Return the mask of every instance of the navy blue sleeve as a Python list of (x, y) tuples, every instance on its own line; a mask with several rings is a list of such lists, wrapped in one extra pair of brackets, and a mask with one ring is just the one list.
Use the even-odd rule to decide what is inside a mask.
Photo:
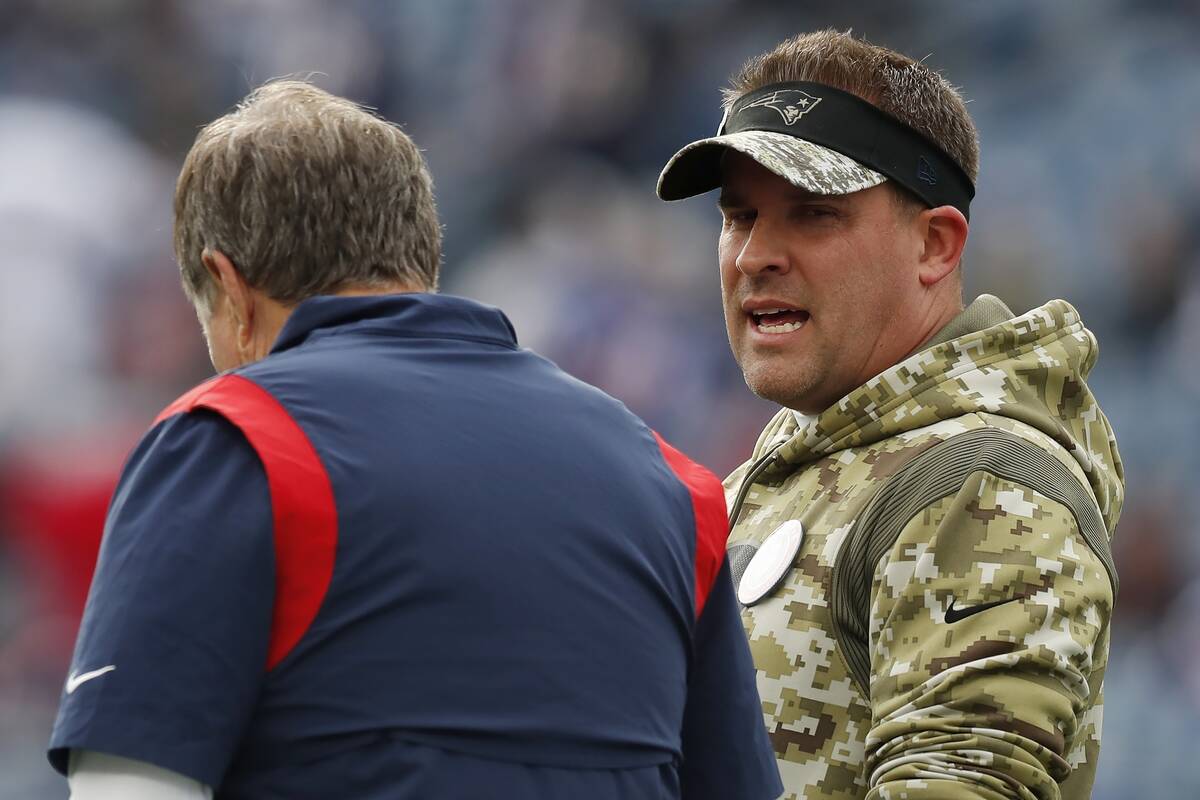
[(682, 741), (683, 761), (681, 776), (684, 800), (697, 800), (737, 798), (741, 800), (774, 800), (784, 793), (774, 755), (766, 730), (760, 700), (755, 683), (755, 672), (732, 584), (729, 564), (726, 558), (696, 625), (693, 662), (690, 675)]
[(65, 773), (70, 748), (88, 749), (145, 761), (217, 787), (249, 721), (264, 674), (274, 594), (273, 525), (268, 487), (261, 461), (236, 427), (213, 413), (201, 411), (169, 418), (150, 431), (129, 458), (109, 508), (100, 554), (51, 740), (49, 758), (55, 768)]

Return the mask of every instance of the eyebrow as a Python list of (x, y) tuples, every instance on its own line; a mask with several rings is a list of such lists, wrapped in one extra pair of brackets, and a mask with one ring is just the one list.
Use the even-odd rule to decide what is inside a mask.
[[(844, 195), (814, 193), (798, 187), (794, 187), (789, 193), (788, 200), (795, 203), (810, 202), (816, 200), (837, 202), (843, 199)], [(743, 197), (735, 191), (727, 188), (723, 188), (717, 202), (717, 207), (723, 209), (745, 207), (750, 204)]]
[(722, 189), (717, 202), (718, 208), (725, 209), (738, 207), (742, 207), (746, 204), (743, 199), (735, 193), (726, 189)]

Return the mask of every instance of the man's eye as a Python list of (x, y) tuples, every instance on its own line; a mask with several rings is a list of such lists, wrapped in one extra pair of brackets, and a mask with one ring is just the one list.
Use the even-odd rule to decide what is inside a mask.
[(834, 208), (826, 206), (806, 206), (801, 209), (801, 215), (807, 217), (814, 218), (831, 217), (836, 216), (837, 212)]
[(753, 222), (756, 216), (755, 212), (748, 210), (728, 210), (723, 213), (724, 220), (727, 225), (733, 226), (747, 224)]

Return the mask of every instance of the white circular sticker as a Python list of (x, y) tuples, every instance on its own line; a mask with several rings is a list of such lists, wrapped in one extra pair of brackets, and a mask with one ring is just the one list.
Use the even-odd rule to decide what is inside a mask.
[(737, 591), (738, 600), (744, 605), (752, 605), (761, 599), (774, 588), (791, 567), (803, 538), (803, 526), (799, 520), (789, 520), (781, 525), (767, 537), (750, 561), (739, 583)]

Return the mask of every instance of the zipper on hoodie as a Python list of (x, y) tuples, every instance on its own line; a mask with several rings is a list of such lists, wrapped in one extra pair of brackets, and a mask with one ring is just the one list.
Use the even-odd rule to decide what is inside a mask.
[(747, 473), (740, 486), (734, 502), (729, 513), (728, 524), (731, 530), (738, 515), (741, 507), (750, 488), (758, 477), (765, 469), (776, 453), (789, 439), (785, 439), (771, 446), (769, 451), (755, 462)]

